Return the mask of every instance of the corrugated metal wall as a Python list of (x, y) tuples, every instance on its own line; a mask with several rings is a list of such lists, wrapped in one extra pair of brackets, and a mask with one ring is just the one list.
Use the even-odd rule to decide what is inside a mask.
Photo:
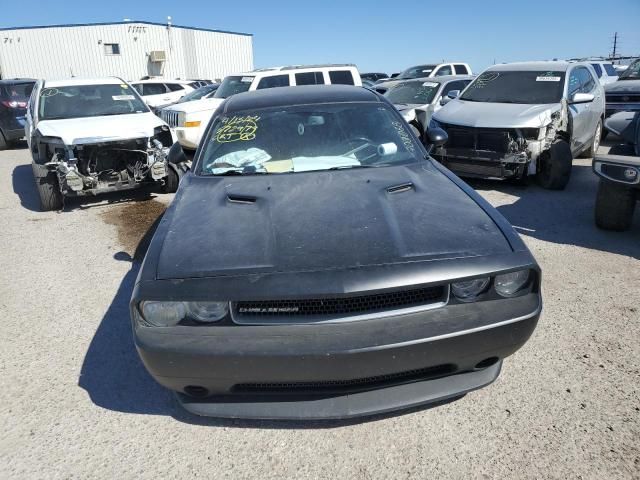
[[(147, 75), (161, 75), (167, 78), (200, 78), (211, 79), (222, 78), (227, 74), (247, 71), (253, 68), (252, 36), (247, 35), (189, 29), (189, 28), (130, 22), (121, 24), (70, 26), (0, 30), (0, 74), (2, 78), (25, 77), (52, 79), (74, 76), (93, 77), (116, 75), (128, 80), (136, 80)], [(149, 61), (149, 51), (164, 50), (168, 59), (161, 65)], [(109, 43), (118, 43), (120, 50), (120, 55), (106, 55), (104, 45)]]

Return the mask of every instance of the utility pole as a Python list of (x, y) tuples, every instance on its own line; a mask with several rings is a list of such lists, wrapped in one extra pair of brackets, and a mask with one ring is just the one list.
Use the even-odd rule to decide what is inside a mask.
[(615, 32), (614, 34), (613, 47), (612, 54), (612, 58), (615, 59), (617, 54), (618, 33), (619, 32)]

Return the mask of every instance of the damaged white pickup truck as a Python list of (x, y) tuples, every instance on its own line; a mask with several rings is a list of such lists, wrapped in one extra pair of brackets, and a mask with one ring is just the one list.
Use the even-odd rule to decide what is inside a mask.
[(25, 132), (33, 160), (32, 165), (42, 210), (57, 210), (63, 207), (65, 197), (92, 195), (115, 191), (137, 188), (145, 184), (156, 183), (166, 192), (174, 192), (183, 173), (189, 168), (185, 165), (171, 164), (166, 159), (174, 138), (167, 125), (152, 113), (133, 88), (121, 79), (113, 77), (93, 80), (72, 79), (61, 81), (38, 81), (30, 99), (25, 127)]

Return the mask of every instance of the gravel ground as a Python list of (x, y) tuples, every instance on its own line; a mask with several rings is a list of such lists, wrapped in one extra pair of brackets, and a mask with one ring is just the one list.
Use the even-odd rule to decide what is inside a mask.
[(40, 213), (27, 149), (0, 152), (0, 293), (0, 381), (0, 478), (262, 478), (594, 478), (640, 478), (640, 214), (629, 233), (598, 232), (593, 223), (593, 206), (597, 183), (588, 160), (577, 160), (568, 190), (553, 192), (486, 182), (473, 185), (516, 226), (543, 268), (545, 309), (536, 332), (526, 346), (506, 361), (501, 376), (493, 385), (448, 404), (360, 421), (304, 424), (215, 420), (191, 416), (178, 408), (171, 395), (153, 382), (143, 369), (132, 344), (127, 304), (137, 270), (140, 239), (172, 198), (167, 195), (108, 196), (97, 202), (71, 203), (62, 213)]

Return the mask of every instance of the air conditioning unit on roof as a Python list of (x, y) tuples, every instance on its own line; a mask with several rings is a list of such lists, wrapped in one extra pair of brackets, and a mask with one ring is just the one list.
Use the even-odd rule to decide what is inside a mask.
[(153, 62), (165, 62), (166, 60), (166, 52), (162, 50), (157, 50), (155, 51), (151, 51), (149, 55), (150, 55), (150, 61)]

